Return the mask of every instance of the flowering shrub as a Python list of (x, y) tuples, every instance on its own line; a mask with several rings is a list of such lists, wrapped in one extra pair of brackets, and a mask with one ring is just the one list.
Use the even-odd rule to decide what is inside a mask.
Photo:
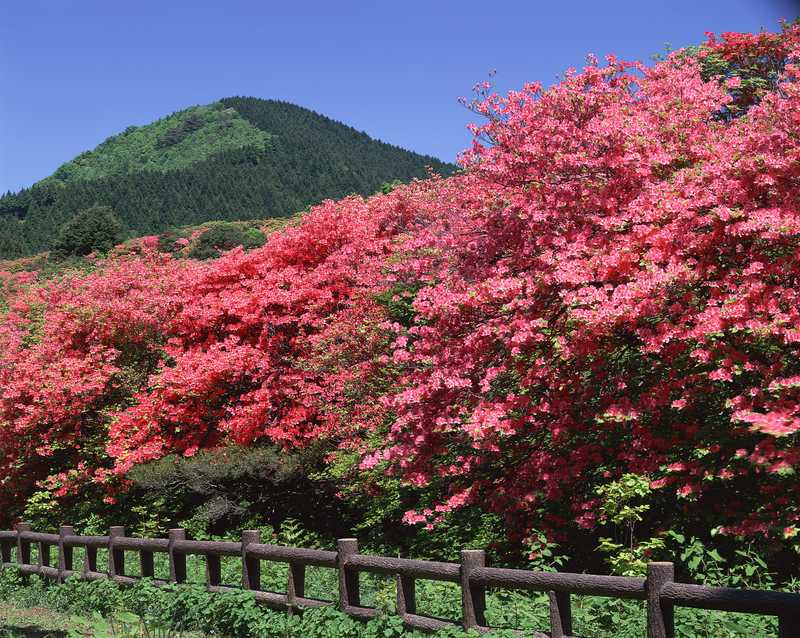
[(433, 525), (458, 508), (477, 506), (506, 515), (510, 533), (595, 526), (599, 513), (596, 487), (630, 473), (644, 476), (675, 517), (693, 517), (723, 533), (793, 539), (798, 525), (800, 382), (800, 27), (773, 34), (726, 34), (694, 50), (676, 51), (651, 68), (610, 58), (603, 65), (594, 60), (550, 89), (532, 83), (504, 97), (486, 92), (472, 107), (489, 118), (462, 159), (465, 173), (446, 179), (433, 177), (371, 197), (325, 202), (251, 253), (237, 249), (212, 262), (181, 261), (156, 252), (150, 240), (136, 253), (111, 258), (91, 274), (11, 290), (0, 333), (0, 466), (4, 505), (20, 503), (38, 479), (68, 498), (84, 481), (103, 485), (113, 495), (132, 466), (173, 453), (191, 456), (200, 448), (267, 441), (288, 447), (328, 443), (332, 460), (357, 459), (343, 479), (353, 490), (374, 490), (376, 476), (389, 475), (414, 488), (419, 505), (406, 513), (405, 522)]
[(0, 329), (0, 475), (3, 487), (0, 498), (4, 506), (21, 504), (37, 480), (47, 480), (59, 496), (67, 496), (67, 484), (89, 479), (106, 464), (107, 427), (112, 414), (127, 405), (133, 389), (144, 385), (162, 355), (163, 323), (179, 304), (182, 284), (191, 272), (191, 265), (173, 262), (146, 251), (143, 255), (124, 256), (89, 275), (72, 275), (42, 284), (17, 287), (10, 296)]

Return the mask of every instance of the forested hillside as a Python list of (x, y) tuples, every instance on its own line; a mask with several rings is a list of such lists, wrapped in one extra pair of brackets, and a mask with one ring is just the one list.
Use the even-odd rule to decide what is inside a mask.
[(357, 130), (291, 103), (234, 96), (206, 106), (192, 107), (142, 127), (131, 127), (60, 167), (55, 173), (27, 189), (0, 197), (0, 258), (17, 257), (48, 249), (60, 226), (82, 209), (98, 204), (112, 207), (131, 236), (160, 232), (171, 227), (200, 223), (211, 219), (224, 220), (284, 217), (326, 198), (375, 192), (385, 182), (427, 176), (426, 166), (445, 174), (455, 168), (429, 156), (423, 156), (375, 140)]

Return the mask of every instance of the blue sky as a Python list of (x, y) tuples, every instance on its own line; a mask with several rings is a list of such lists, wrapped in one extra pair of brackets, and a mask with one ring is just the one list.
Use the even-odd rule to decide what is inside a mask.
[(232, 94), (289, 100), (344, 122), (385, 141), (450, 160), (471, 141), (465, 125), (475, 118), (456, 101), (495, 68), (497, 88), (507, 90), (536, 79), (549, 84), (569, 66), (581, 66), (587, 52), (646, 60), (669, 43), (675, 48), (703, 40), (703, 32), (777, 30), (779, 19), (800, 16), (797, 0), (743, 0), (503, 1), (444, 0), (288, 2), (230, 0), (204, 1), (27, 0), (3, 3), (0, 42), (0, 192), (22, 188), (51, 173), (57, 166), (131, 124), (140, 125), (189, 105), (207, 103)]

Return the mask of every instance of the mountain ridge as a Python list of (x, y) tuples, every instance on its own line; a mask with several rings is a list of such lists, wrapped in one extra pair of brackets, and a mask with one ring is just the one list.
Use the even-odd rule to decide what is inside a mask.
[(234, 96), (204, 105), (191, 106), (144, 125), (129, 127), (61, 165), (56, 171), (28, 188), (0, 197), (0, 258), (21, 257), (47, 249), (60, 226), (80, 210), (96, 204), (114, 208), (131, 236), (162, 232), (168, 228), (214, 220), (240, 220), (285, 217), (323, 199), (376, 192), (385, 182), (426, 177), (429, 167), (442, 174), (450, 174), (456, 166), (375, 139), (353, 127), (303, 107), (284, 101)]

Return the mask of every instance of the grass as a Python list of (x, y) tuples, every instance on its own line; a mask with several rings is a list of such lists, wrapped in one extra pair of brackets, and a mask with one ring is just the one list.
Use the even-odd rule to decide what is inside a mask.
[(44, 607), (33, 607), (27, 608), (4, 602), (0, 602), (0, 627), (6, 633), (20, 633), (25, 634), (33, 630), (38, 630), (38, 632), (57, 634), (66, 632), (75, 627), (74, 617), (68, 614), (60, 612)]
[(129, 614), (111, 614), (104, 617), (98, 614), (93, 617), (72, 614), (41, 606), (26, 607), (0, 601), (0, 638), (60, 638), (66, 636), (87, 636), (114, 638), (177, 638), (204, 638), (205, 634), (198, 632), (165, 631), (143, 622), (140, 618)]

